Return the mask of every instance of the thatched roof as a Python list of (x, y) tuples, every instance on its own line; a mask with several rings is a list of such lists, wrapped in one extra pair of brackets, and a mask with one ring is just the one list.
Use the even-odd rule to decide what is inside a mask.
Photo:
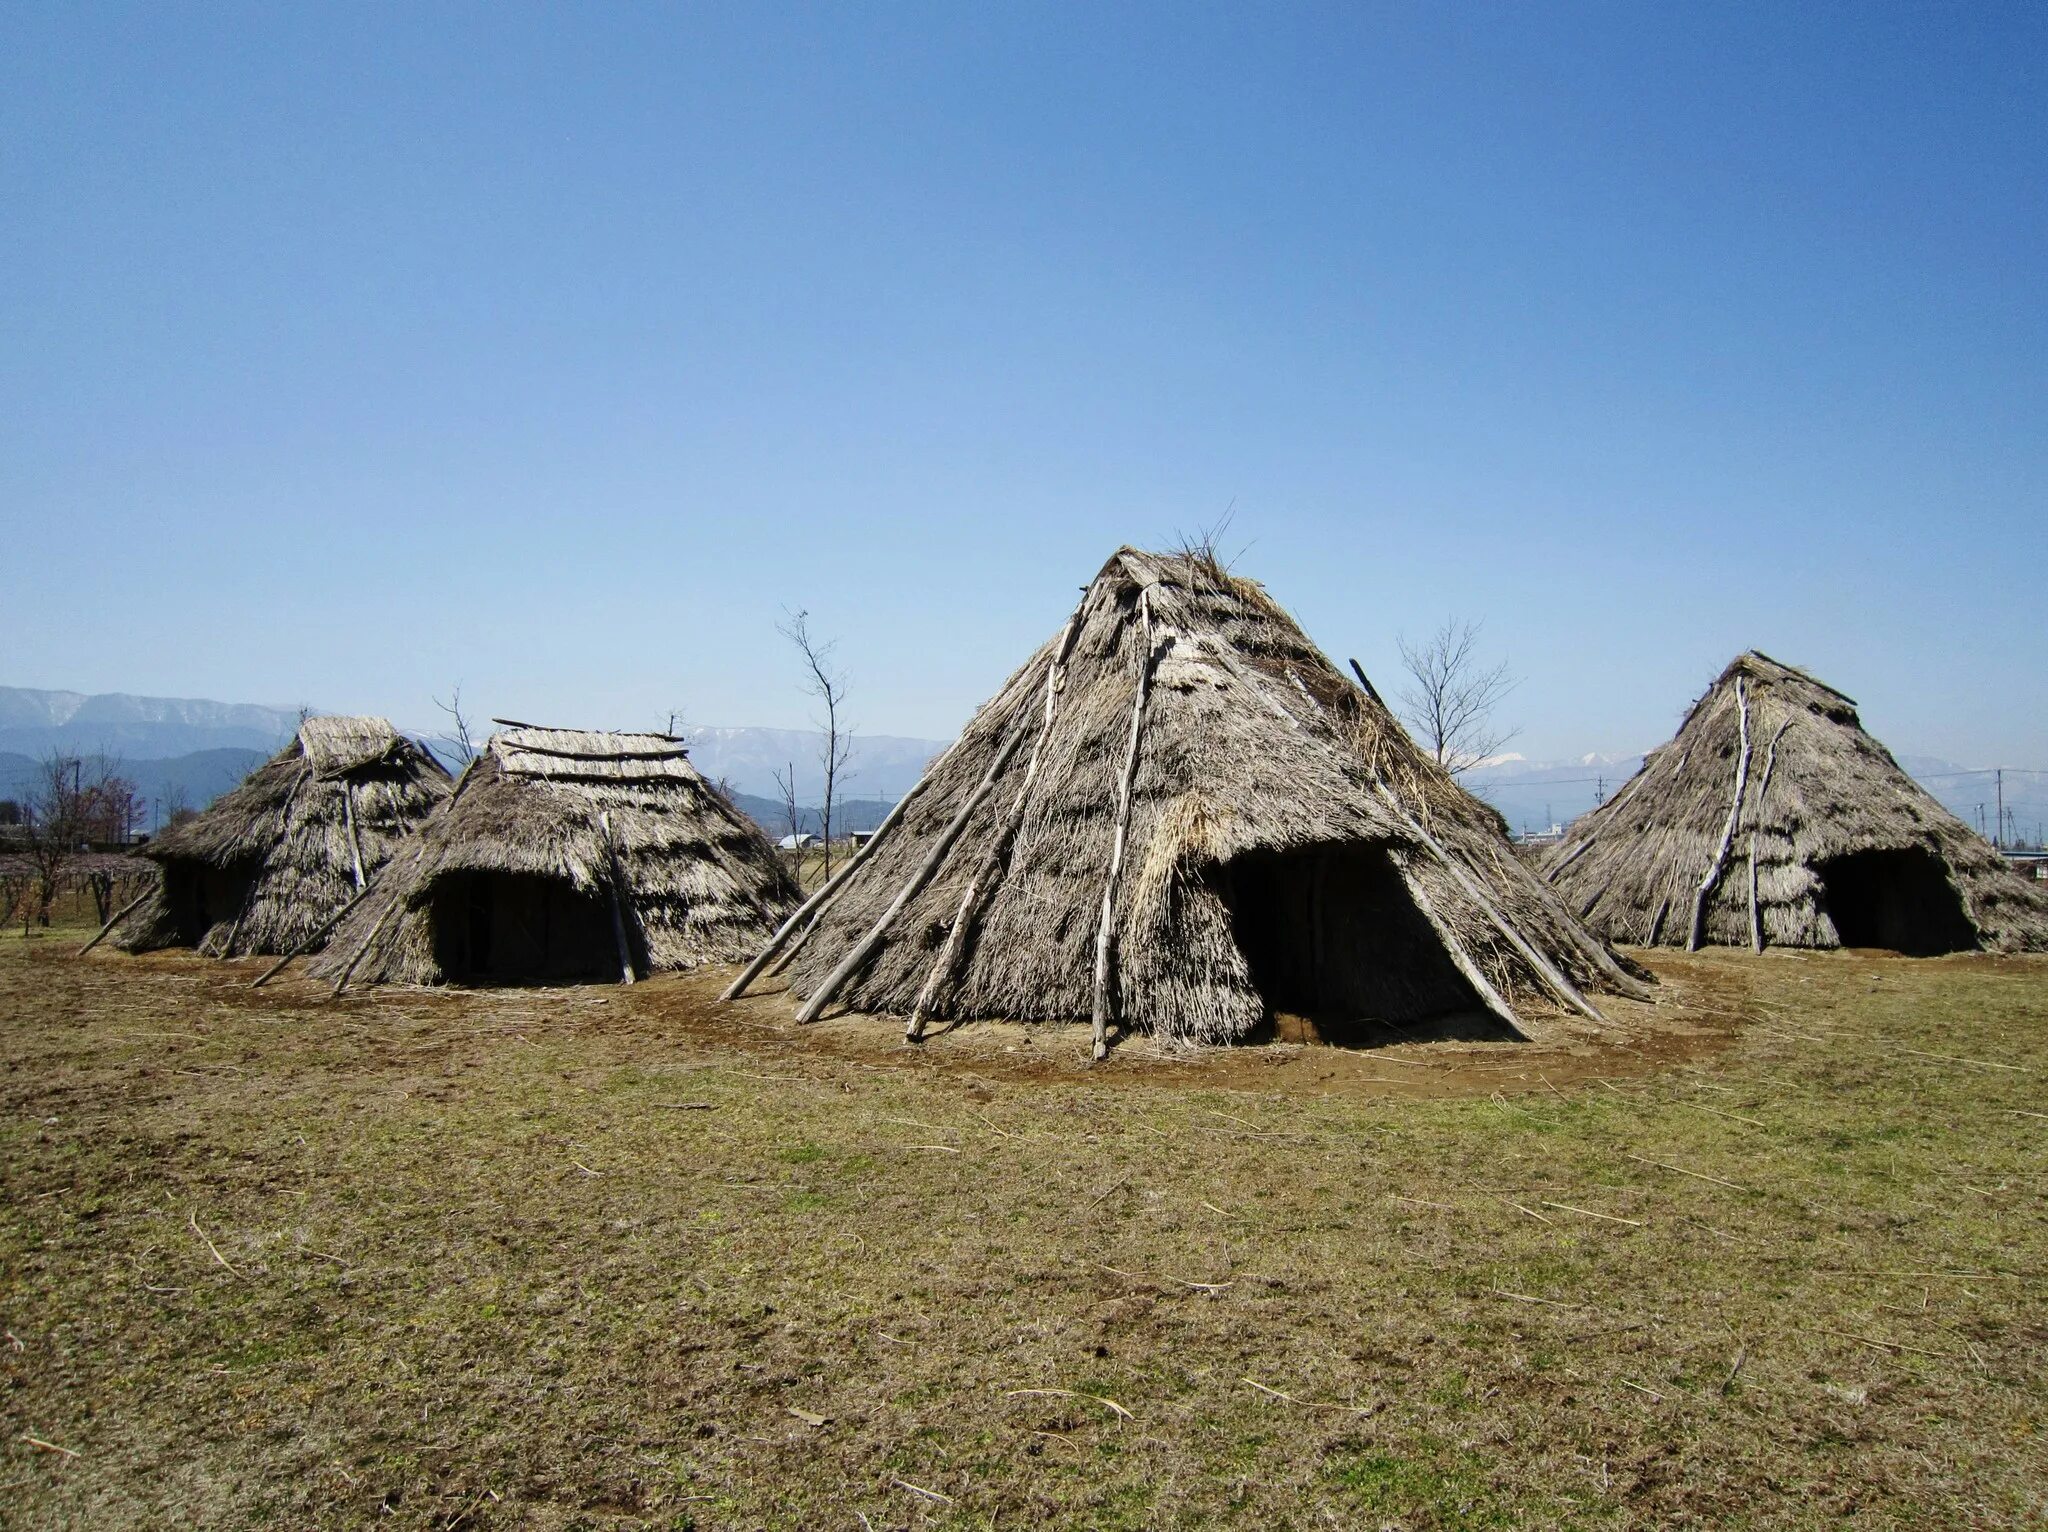
[(196, 818), (155, 838), (137, 852), (164, 870), (160, 892), (120, 923), (114, 942), (132, 952), (186, 944), (215, 957), (286, 952), (318, 939), (322, 927), (364, 887), (397, 845), (450, 791), (449, 775), (428, 752), (380, 718), (307, 718), (290, 744)]
[(356, 982), (442, 983), (467, 976), (448, 972), (435, 923), (449, 915), (436, 898), (464, 877), (503, 875), (545, 881), (616, 910), (636, 974), (741, 958), (763, 939), (796, 901), (797, 887), (759, 829), (694, 769), (681, 742), (666, 735), (592, 732), (514, 725), (495, 735), (462, 775), (447, 809), (429, 822), (337, 932), (315, 973)]
[(1802, 671), (1751, 651), (1734, 660), (1690, 711), (1675, 738), (1647, 756), (1642, 770), (1607, 803), (1580, 818), (1545, 860), (1545, 877), (1591, 926), (1614, 940), (1650, 945), (1882, 945), (1918, 953), (1977, 946), (2005, 951), (2048, 948), (2048, 899), (2003, 865), (1996, 851), (1924, 791), (1862, 727), (1853, 700)]
[(1501, 821), (1416, 748), (1380, 701), (1343, 676), (1263, 590), (1201, 554), (1155, 555), (1124, 548), (1089, 583), (1075, 616), (1014, 674), (805, 918), (790, 975), (810, 1017), (827, 1002), (914, 1017), (1094, 1018), (1200, 1043), (1243, 1039), (1278, 1009), (1239, 926), (1266, 896), (1313, 901), (1322, 876), (1349, 878), (1353, 898), (1313, 962), (1355, 971), (1316, 983), (1396, 1022), (1440, 1008), (1584, 1004), (1583, 990), (1633, 987), (1633, 981), (1513, 856)]

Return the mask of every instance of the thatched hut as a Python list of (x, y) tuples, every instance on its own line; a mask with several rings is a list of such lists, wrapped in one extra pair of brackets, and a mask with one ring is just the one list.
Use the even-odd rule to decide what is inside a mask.
[(1634, 981), (1513, 856), (1501, 821), (1418, 750), (1374, 694), (1349, 682), (1256, 583), (1230, 575), (1204, 552), (1158, 556), (1124, 548), (1100, 570), (1067, 623), (1018, 670), (832, 884), (727, 992), (735, 995), (779, 955), (810, 1020), (828, 1004), (908, 1015), (913, 1037), (928, 1018), (1092, 1019), (1099, 1055), (1109, 1022), (1195, 1043), (1241, 1040), (1282, 1014), (1307, 1018), (1332, 1041), (1450, 1013), (1475, 1015), (1498, 1036), (1520, 1031), (1516, 1006), (1563, 1005), (1599, 1017), (1585, 990), (1634, 989)]
[(514, 724), (496, 734), (463, 774), (447, 807), (426, 824), (341, 927), (313, 971), (338, 983), (548, 983), (632, 979), (652, 972), (744, 958), (795, 904), (798, 889), (760, 830), (695, 770), (681, 741), (662, 734), (584, 732)]
[(1594, 929), (1619, 942), (1696, 948), (1704, 944), (1879, 947), (1920, 955), (1982, 947), (2006, 951), (2048, 948), (2048, 899), (2006, 867), (1997, 852), (1923, 790), (1861, 726), (1854, 700), (1798, 670), (1752, 651), (1736, 658), (1691, 709), (1680, 729), (1611, 800), (1577, 820), (1545, 862), (1544, 877)]
[(196, 818), (155, 838), (138, 852), (161, 867), (161, 883), (150, 897), (121, 919), (110, 940), (130, 952), (185, 945), (217, 957), (280, 953), (316, 946), (333, 917), (363, 890), (400, 841), (449, 795), (450, 776), (427, 751), (379, 717), (315, 717), (304, 719), (292, 743)]

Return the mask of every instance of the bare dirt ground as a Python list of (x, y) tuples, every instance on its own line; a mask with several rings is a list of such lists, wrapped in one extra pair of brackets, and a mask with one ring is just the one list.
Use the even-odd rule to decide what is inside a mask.
[(1294, 1045), (1180, 1055), (1134, 1040), (1091, 1069), (1083, 1029), (974, 1025), (906, 1049), (889, 1021), (845, 1017), (798, 1029), (778, 995), (718, 1006), (722, 972), (605, 989), (350, 995), (336, 1002), (301, 977), (252, 993), (257, 964), (71, 954), (68, 941), (0, 940), (0, 1523), (10, 1526), (816, 1527), (1063, 1526), (2038, 1526), (2048, 1519), (2048, 1183), (2048, 961), (1802, 953), (1655, 955), (1660, 1003), (1615, 1007), (1612, 1034), (1549, 1022), (1531, 1044), (1430, 1041), (1357, 1051)]

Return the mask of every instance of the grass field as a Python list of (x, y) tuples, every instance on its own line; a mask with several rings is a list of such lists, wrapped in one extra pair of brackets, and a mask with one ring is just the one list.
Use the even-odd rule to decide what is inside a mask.
[(0, 1519), (6, 1526), (991, 1527), (2041, 1526), (2048, 1517), (2048, 1092), (2048, 961), (1781, 953), (1651, 957), (1680, 1022), (1627, 1047), (1424, 1044), (1357, 1054), (1289, 1046), (1178, 1060), (1133, 1047), (1090, 1071), (1082, 1032), (971, 1027), (911, 1054), (881, 1022), (796, 1030), (775, 996), (722, 1011), (714, 975), (612, 989), (352, 996), (334, 1003), (301, 978), (251, 993), (256, 964), (70, 955), (71, 941), (0, 939), (0, 1360), (5, 1376)]

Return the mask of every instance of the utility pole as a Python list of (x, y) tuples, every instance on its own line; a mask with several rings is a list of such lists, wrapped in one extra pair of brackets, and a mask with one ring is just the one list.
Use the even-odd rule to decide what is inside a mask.
[(2004, 812), (2002, 784), (2003, 771), (2000, 767), (1995, 773), (1998, 808), (1998, 832), (1994, 839), (1995, 848), (2003, 849), (2004, 823)]
[(1596, 775), (1596, 806), (1604, 804), (1604, 775)]

